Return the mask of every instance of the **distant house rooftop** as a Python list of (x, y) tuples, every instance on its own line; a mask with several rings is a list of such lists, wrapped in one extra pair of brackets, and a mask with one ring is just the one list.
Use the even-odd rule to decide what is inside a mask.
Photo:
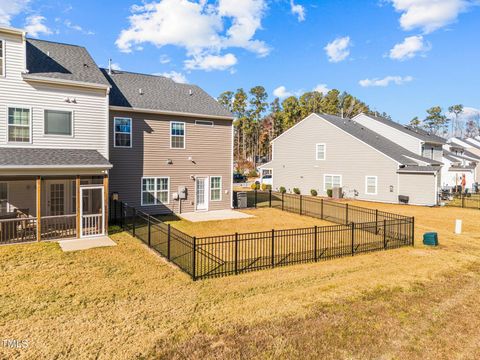
[(115, 107), (129, 108), (133, 110), (146, 110), (162, 112), (181, 113), (195, 115), (233, 119), (233, 115), (214, 99), (198, 86), (178, 83), (167, 77), (112, 70), (110, 74), (107, 69), (100, 69), (108, 80), (111, 86), (110, 99), (110, 106)]

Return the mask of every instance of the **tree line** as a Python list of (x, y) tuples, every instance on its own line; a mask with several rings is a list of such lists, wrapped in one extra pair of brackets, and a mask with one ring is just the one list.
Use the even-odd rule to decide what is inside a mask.
[[(351, 118), (361, 113), (374, 114), (368, 105), (349, 93), (333, 89), (324, 94), (317, 91), (306, 92), (299, 96), (291, 96), (281, 100), (277, 97), (269, 104), (268, 99), (268, 94), (263, 86), (256, 86), (247, 91), (241, 88), (234, 91), (224, 91), (218, 98), (219, 103), (226, 107), (235, 116), (234, 127), (234, 158), (238, 168), (242, 170), (255, 168), (258, 159), (269, 156), (271, 140), (278, 136), (312, 113), (317, 112)], [(379, 116), (390, 118), (389, 114), (383, 113)]]

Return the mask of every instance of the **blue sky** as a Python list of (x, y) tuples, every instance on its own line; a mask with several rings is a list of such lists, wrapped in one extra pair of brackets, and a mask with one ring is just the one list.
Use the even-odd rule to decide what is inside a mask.
[(406, 122), (415, 116), (425, 116), (425, 109), (435, 105), (448, 106), (459, 102), (467, 106), (473, 115), (480, 106), (480, 48), (477, 43), (480, 32), (480, 2), (476, 0), (379, 0), (375, 1), (239, 0), (160, 0), (149, 2), (120, 0), (112, 1), (0, 0), (0, 23), (27, 29), (32, 37), (86, 46), (99, 65), (106, 66), (110, 57), (121, 70), (169, 75), (178, 80), (198, 84), (214, 97), (223, 91), (263, 85), (272, 97), (274, 93), (282, 97), (317, 88), (321, 90), (334, 88), (347, 91), (366, 102), (378, 111), (387, 111), (396, 121)]

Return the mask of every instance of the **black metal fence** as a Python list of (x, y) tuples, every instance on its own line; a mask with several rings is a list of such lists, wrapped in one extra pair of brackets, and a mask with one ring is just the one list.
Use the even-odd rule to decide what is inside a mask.
[(338, 225), (318, 226), (307, 228), (232, 234), (199, 238), (190, 236), (151, 216), (115, 200), (111, 206), (110, 223), (118, 225), (178, 266), (195, 280), (204, 278), (228, 275), (298, 263), (318, 261), (375, 251), (414, 245), (414, 218), (376, 210), (320, 199), (295, 195), (270, 192), (250, 192), (248, 198), (252, 207), (270, 207), (313, 217), (339, 224)]

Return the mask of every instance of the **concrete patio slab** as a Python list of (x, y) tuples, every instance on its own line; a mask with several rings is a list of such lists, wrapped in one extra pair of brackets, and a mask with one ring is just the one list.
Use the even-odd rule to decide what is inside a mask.
[(202, 212), (192, 212), (180, 214), (179, 216), (188, 221), (195, 222), (199, 222), (221, 220), (242, 219), (255, 217), (254, 216), (237, 211), (226, 209), (228, 210), (221, 210)]
[(66, 252), (76, 251), (102, 247), (116, 246), (117, 244), (107, 236), (103, 236), (99, 237), (80, 239), (73, 239), (58, 241), (59, 244), (63, 251)]

